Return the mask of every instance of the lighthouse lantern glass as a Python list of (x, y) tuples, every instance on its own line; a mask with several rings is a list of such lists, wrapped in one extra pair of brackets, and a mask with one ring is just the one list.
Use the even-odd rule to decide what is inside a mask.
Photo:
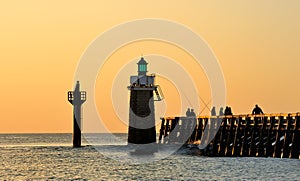
[(139, 71), (142, 72), (146, 72), (147, 70), (146, 64), (140, 64), (139, 67)]

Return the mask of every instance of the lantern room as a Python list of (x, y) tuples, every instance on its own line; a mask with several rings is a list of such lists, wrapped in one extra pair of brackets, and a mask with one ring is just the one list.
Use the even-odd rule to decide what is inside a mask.
[(138, 75), (146, 75), (147, 71), (147, 64), (148, 64), (144, 59), (142, 56), (140, 60), (137, 64), (138, 64)]

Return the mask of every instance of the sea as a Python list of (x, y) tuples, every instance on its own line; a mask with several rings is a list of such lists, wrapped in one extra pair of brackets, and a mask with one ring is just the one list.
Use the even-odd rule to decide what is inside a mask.
[(177, 147), (168, 147), (150, 154), (145, 155), (133, 154), (132, 147), (126, 145), (126, 134), (98, 134), (97, 136), (90, 134), (84, 135), (82, 143), (84, 146), (80, 148), (72, 148), (72, 134), (0, 134), (0, 180), (166, 180), (269, 180), (300, 180), (300, 159), (294, 159), (265, 158), (251, 157), (208, 157), (191, 154), (190, 150), (177, 150), (176, 152)]

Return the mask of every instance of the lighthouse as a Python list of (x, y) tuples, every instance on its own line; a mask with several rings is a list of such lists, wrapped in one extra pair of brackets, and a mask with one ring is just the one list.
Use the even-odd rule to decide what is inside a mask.
[(155, 84), (155, 74), (147, 75), (147, 66), (148, 64), (142, 56), (137, 64), (138, 66), (138, 75), (130, 76), (130, 86), (128, 86), (130, 93), (129, 123), (128, 134), (128, 143), (139, 144), (143, 144), (156, 143), (155, 115), (154, 101), (159, 101), (163, 99), (163, 97), (159, 86)]
[(81, 123), (82, 119), (81, 112), (81, 108), (82, 104), (86, 101), (86, 92), (84, 91), (80, 91), (80, 84), (78, 80), (77, 82), (74, 91), (69, 91), (68, 94), (68, 100), (73, 106), (73, 147), (81, 147)]

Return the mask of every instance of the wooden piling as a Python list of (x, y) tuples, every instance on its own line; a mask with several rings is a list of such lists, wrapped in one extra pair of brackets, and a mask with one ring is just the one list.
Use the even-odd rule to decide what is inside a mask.
[(289, 156), (290, 150), (290, 146), (292, 138), (291, 128), (293, 123), (293, 120), (290, 114), (289, 114), (287, 118), (286, 119), (286, 123), (284, 129), (285, 133), (284, 134), (284, 141), (282, 150), (281, 154), (281, 158), (288, 158)]
[(291, 143), (292, 145), (289, 158), (296, 158), (300, 159), (300, 154), (299, 156), (300, 152), (300, 115), (298, 112), (297, 115), (295, 117), (295, 122), (293, 128), (292, 143)]
[(235, 119), (236, 119), (235, 117), (231, 117), (229, 120), (229, 125), (227, 127), (227, 139), (225, 151), (225, 156), (231, 156), (232, 152), (232, 149), (234, 141), (234, 137), (235, 137), (234, 135), (236, 127), (235, 129)]
[(276, 119), (275, 120), (275, 116), (271, 116), (270, 119), (270, 124), (267, 130), (268, 130), (267, 140), (266, 142), (266, 146), (265, 157), (268, 157), (273, 156), (273, 149), (274, 151), (273, 147), (274, 148), (272, 144), (273, 143), (273, 139), (275, 134), (274, 128)]
[(281, 140), (282, 134), (282, 127), (285, 125), (283, 125), (284, 123), (283, 116), (279, 116), (278, 119), (277, 127), (276, 132), (276, 138), (274, 150), (273, 155), (273, 157), (280, 157), (281, 155), (281, 144), (282, 138)]
[(159, 137), (159, 141), (157, 142), (162, 143), (162, 139), (164, 134), (165, 127), (164, 123), (165, 125), (165, 118), (161, 118), (161, 122), (162, 120), (161, 125)]
[(237, 119), (237, 123), (234, 135), (234, 141), (231, 155), (234, 156), (240, 156), (241, 142), (242, 132), (241, 125), (243, 120), (241, 116), (240, 115)]
[(262, 119), (262, 122), (260, 123), (259, 130), (259, 134), (258, 147), (257, 151), (256, 156), (262, 157), (265, 155), (264, 152), (266, 143), (265, 145), (265, 143), (267, 134), (265, 134), (266, 132), (266, 126), (268, 121), (268, 117), (264, 116)]

